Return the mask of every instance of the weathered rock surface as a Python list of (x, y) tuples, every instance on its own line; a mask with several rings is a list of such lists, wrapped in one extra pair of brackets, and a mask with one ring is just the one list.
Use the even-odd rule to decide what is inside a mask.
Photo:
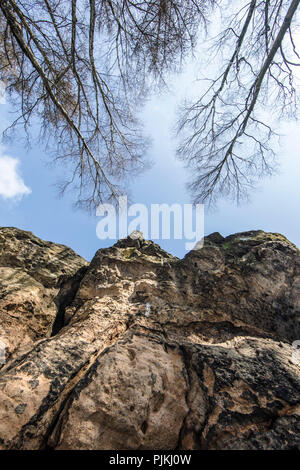
[(207, 237), (203, 249), (189, 252), (183, 260), (172, 257), (153, 242), (128, 237), (110, 248), (99, 250), (89, 265), (68, 248), (42, 241), (27, 232), (5, 228), (0, 230), (0, 339), (8, 344), (7, 361), (0, 371), (0, 449), (300, 449), (300, 365), (292, 359), (292, 341), (300, 339), (300, 251), (283, 236), (260, 231), (238, 234), (223, 238), (219, 233)]
[(59, 327), (60, 319), (58, 313), (62, 315), (65, 304), (72, 299), (72, 293), (76, 290), (79, 280), (83, 275), (85, 267), (89, 264), (69, 248), (39, 239), (31, 233), (14, 228), (0, 228), (0, 336), (7, 346), (7, 353), (8, 359), (13, 352), (19, 349), (29, 349), (35, 341), (48, 337)]

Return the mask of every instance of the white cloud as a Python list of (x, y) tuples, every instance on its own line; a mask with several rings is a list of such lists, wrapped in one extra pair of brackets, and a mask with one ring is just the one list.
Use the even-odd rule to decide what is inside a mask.
[(5, 97), (6, 92), (6, 88), (5, 84), (1, 79), (0, 82), (0, 104), (6, 104), (6, 95)]
[(0, 81), (0, 104), (6, 104), (6, 87), (4, 82), (2, 81)]
[(20, 199), (25, 195), (30, 194), (31, 192), (30, 188), (27, 187), (24, 182), (18, 171), (19, 163), (19, 159), (15, 158), (5, 155), (0, 156), (0, 196), (5, 199), (14, 198)]

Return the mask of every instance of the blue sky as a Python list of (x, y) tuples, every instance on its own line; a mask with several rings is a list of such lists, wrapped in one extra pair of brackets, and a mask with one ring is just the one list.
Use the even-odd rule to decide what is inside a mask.
[[(68, 245), (85, 258), (90, 260), (97, 249), (113, 244), (113, 240), (100, 241), (96, 235), (96, 226), (99, 219), (82, 211), (74, 210), (72, 206), (72, 194), (68, 194), (60, 200), (55, 184), (59, 178), (62, 168), (49, 165), (49, 160), (40, 144), (28, 149), (18, 139), (0, 147), (0, 226), (14, 226), (31, 231), (41, 238)], [(260, 181), (259, 187), (250, 194), (250, 201), (239, 206), (231, 201), (220, 201), (217, 210), (205, 212), (205, 235), (217, 231), (225, 236), (237, 232), (258, 229), (282, 233), (300, 247), (299, 215), (300, 189), (300, 165), (299, 124), (282, 122), (278, 129), (284, 136), (278, 149), (279, 172), (271, 178)], [(188, 69), (186, 74), (174, 78), (172, 91), (152, 98), (147, 104), (143, 114), (146, 132), (153, 138), (148, 157), (155, 163), (151, 169), (131, 183), (131, 201), (148, 205), (152, 203), (184, 204), (192, 202), (190, 196), (184, 188), (189, 176), (175, 156), (176, 143), (170, 131), (173, 124), (178, 102), (191, 86)], [(185, 255), (185, 240), (155, 240), (166, 250), (180, 257)], [(9, 105), (0, 104), (0, 131), (13, 119), (9, 114)]]

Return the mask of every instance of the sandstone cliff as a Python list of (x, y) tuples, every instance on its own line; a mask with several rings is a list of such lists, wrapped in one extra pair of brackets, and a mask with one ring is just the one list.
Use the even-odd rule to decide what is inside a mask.
[(243, 233), (224, 238), (219, 233), (206, 237), (204, 249), (189, 252), (183, 260), (171, 256), (153, 242), (128, 238), (107, 249), (99, 250), (90, 264), (66, 247), (41, 240), (30, 233), (11, 228), (1, 228), (0, 233), (0, 339), (6, 346), (6, 363), (0, 368), (0, 449), (300, 449), (300, 365), (292, 359), (292, 341), (300, 339), (300, 251), (283, 236), (260, 231)]

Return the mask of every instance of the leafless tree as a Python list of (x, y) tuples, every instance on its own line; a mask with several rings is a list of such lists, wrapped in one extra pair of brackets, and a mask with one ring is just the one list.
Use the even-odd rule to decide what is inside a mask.
[(226, 26), (215, 40), (211, 52), (217, 53), (222, 52), (221, 68), (197, 101), (184, 104), (178, 125), (178, 131), (183, 134), (178, 154), (192, 170), (193, 178), (189, 185), (196, 202), (214, 202), (219, 195), (233, 196), (240, 199), (261, 175), (272, 172), (272, 159), (274, 154), (273, 139), (274, 133), (272, 122), (273, 115), (294, 117), (297, 115), (296, 82), (295, 68), (300, 65), (300, 56), (297, 51), (294, 35), (299, 0), (243, 0), (238, 2), (228, 1), (228, 8), (239, 5), (238, 11), (225, 19)]
[(198, 26), (205, 21), (209, 9), (217, 0), (155, 0), (0, 0), (0, 80), (5, 82), (12, 104), (19, 110), (12, 127), (22, 124), (28, 132), (32, 124), (40, 126), (40, 139), (53, 149), (57, 159), (63, 159), (72, 166), (72, 176), (63, 188), (72, 183), (79, 188), (78, 205), (91, 208), (103, 201), (117, 197), (127, 176), (143, 169), (146, 143), (136, 116), (138, 107), (142, 102), (148, 87), (158, 82), (163, 82), (165, 72), (178, 68), (184, 56), (194, 47)]

